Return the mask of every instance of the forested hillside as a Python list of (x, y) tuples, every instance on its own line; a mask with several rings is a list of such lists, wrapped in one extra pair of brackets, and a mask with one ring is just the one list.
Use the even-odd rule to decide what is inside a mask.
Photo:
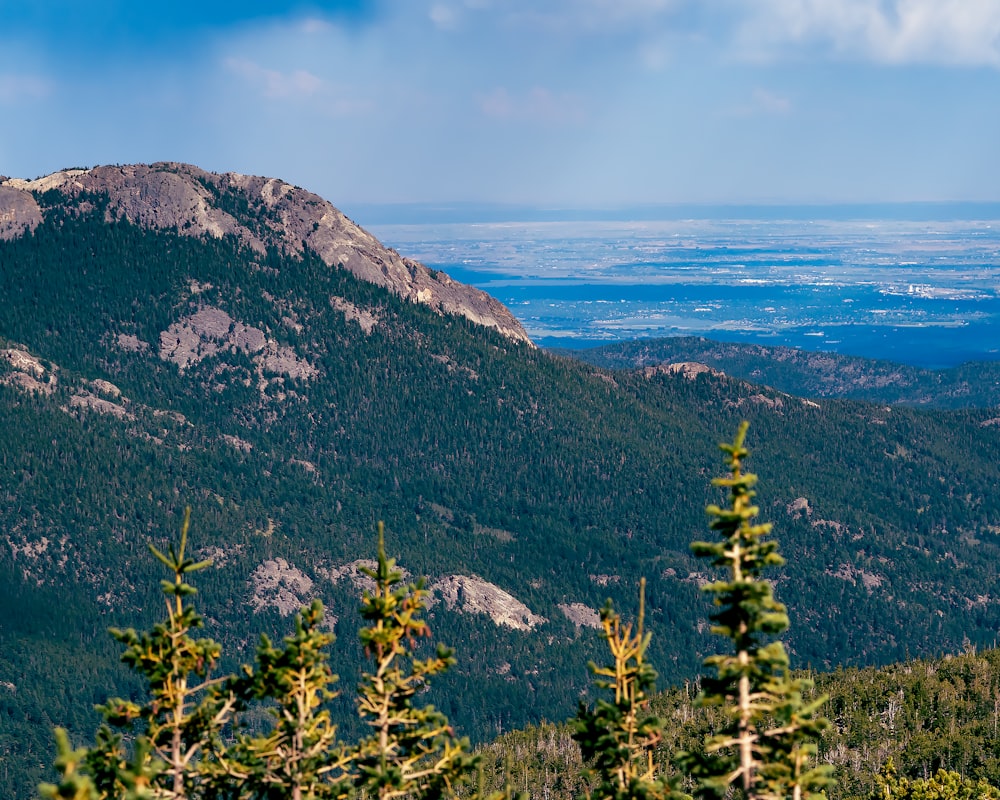
[(110, 625), (144, 625), (158, 612), (158, 575), (145, 547), (173, 540), (185, 506), (192, 507), (191, 546), (216, 563), (198, 581), (209, 633), (242, 659), (261, 631), (282, 635), (299, 605), (320, 597), (336, 619), (336, 669), (350, 686), (359, 667), (357, 561), (371, 558), (375, 521), (386, 520), (388, 545), (411, 575), (428, 575), (436, 638), (458, 646), (458, 664), (431, 695), (462, 731), (480, 742), (524, 724), (568, 717), (590, 680), (584, 664), (597, 653), (596, 612), (607, 596), (628, 608), (641, 575), (648, 579), (648, 625), (657, 632), (651, 656), (665, 685), (694, 677), (709, 646), (700, 586), (709, 576), (687, 547), (703, 531), (718, 442), (749, 418), (755, 467), (768, 487), (761, 515), (775, 523), (790, 563), (776, 589), (797, 622), (788, 639), (796, 667), (862, 666), (992, 643), (999, 622), (997, 564), (1000, 506), (995, 490), (1000, 421), (997, 410), (925, 411), (844, 401), (810, 402), (720, 375), (613, 373), (543, 352), (458, 316), (439, 313), (328, 265), (307, 248), (299, 255), (249, 249), (233, 237), (199, 238), (107, 219), (100, 194), (69, 210), (59, 193), (37, 196), (46, 217), (32, 233), (0, 243), (0, 522), (5, 546), (0, 551), (0, 794), (25, 798), (51, 762), (51, 726), (66, 724), (78, 740), (94, 729), (93, 703), (135, 690), (103, 631)]
[(987, 408), (1000, 406), (1000, 362), (974, 362), (947, 369), (934, 370), (834, 353), (809, 352), (786, 347), (772, 347), (736, 342), (717, 342), (698, 337), (683, 336), (616, 343), (595, 348), (562, 352), (592, 364), (611, 369), (634, 369), (678, 362), (699, 362), (737, 378), (772, 387), (801, 397), (854, 399), (878, 403), (894, 403), (933, 408)]
[[(821, 738), (820, 759), (835, 765), (837, 785), (826, 792), (832, 800), (880, 800), (875, 777), (891, 759), (898, 773), (913, 780), (932, 778), (938, 770), (955, 771), (971, 782), (982, 779), (1000, 787), (1000, 740), (997, 736), (997, 698), (1000, 691), (1000, 650), (967, 653), (935, 659), (917, 659), (880, 668), (852, 668), (811, 675), (816, 683), (814, 696), (826, 694), (831, 698), (822, 709), (833, 724)], [(573, 800), (583, 791), (580, 751), (569, 724), (548, 723), (505, 734), (481, 749), (490, 787), (500, 787), (508, 778), (516, 789), (554, 800)], [(692, 681), (654, 697), (653, 711), (668, 721), (660, 757), (663, 767), (669, 770), (670, 754), (695, 745), (719, 720), (719, 713), (694, 706), (699, 686)]]

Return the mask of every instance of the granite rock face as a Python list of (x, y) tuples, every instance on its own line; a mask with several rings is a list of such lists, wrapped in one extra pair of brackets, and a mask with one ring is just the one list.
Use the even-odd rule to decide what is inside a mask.
[(43, 218), (41, 209), (31, 193), (8, 185), (4, 182), (0, 182), (0, 241), (14, 239), (34, 230)]
[(478, 289), (465, 285), (383, 246), (379, 241), (320, 196), (277, 179), (229, 173), (216, 174), (182, 163), (164, 162), (150, 165), (100, 166), (85, 170), (65, 170), (32, 181), (10, 178), (0, 181), (0, 240), (16, 238), (34, 230), (45, 216), (36, 196), (55, 188), (66, 198), (65, 203), (86, 210), (90, 203), (87, 195), (98, 194), (108, 197), (107, 217), (154, 229), (177, 230), (181, 235), (222, 237), (230, 235), (262, 254), (270, 245), (292, 255), (311, 250), (331, 267), (342, 266), (357, 277), (386, 288), (403, 298), (426, 305), (439, 312), (462, 315), (478, 324), (495, 329), (512, 340), (531, 343), (522, 326), (503, 304)]

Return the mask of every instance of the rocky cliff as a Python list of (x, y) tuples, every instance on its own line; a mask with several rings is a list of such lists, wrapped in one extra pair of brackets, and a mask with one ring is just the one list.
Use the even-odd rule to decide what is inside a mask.
[(478, 324), (494, 328), (512, 340), (529, 342), (525, 330), (505, 306), (480, 290), (455, 281), (442, 272), (431, 270), (385, 246), (320, 196), (277, 179), (229, 173), (217, 174), (181, 163), (158, 163), (150, 165), (110, 166), (60, 171), (34, 180), (0, 179), (0, 240), (17, 238), (34, 230), (45, 217), (40, 195), (57, 189), (64, 204), (88, 206), (88, 195), (99, 194), (109, 199), (106, 215), (145, 227), (172, 230), (191, 236), (234, 237), (247, 246), (261, 252), (272, 246), (294, 256), (308, 247), (332, 267), (340, 265), (362, 279), (387, 288), (410, 301), (425, 304), (440, 312), (462, 315)]

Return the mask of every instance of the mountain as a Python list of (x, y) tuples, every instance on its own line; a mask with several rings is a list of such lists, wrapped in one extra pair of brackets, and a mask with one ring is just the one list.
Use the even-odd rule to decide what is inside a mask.
[[(751, 420), (752, 468), (761, 475), (761, 513), (774, 523), (788, 561), (777, 587), (796, 624), (788, 641), (798, 664), (822, 666), (874, 664), (992, 642), (999, 623), (1000, 500), (995, 490), (1000, 421), (996, 409), (937, 411), (835, 400), (806, 400), (702, 368), (617, 373), (544, 352), (531, 344), (504, 309), (476, 292), (383, 249), (319, 198), (271, 179), (215, 176), (181, 164), (72, 170), (33, 182), (3, 181), (0, 254), (0, 698), (0, 794), (26, 798), (51, 761), (51, 727), (65, 724), (77, 741), (94, 730), (93, 703), (139, 691), (106, 635), (107, 626), (140, 627), (160, 617), (159, 566), (146, 549), (174, 541), (186, 506), (192, 507), (192, 547), (215, 564), (195, 577), (208, 633), (243, 660), (261, 632), (283, 636), (296, 606), (318, 597), (328, 606), (338, 638), (335, 667), (349, 688), (358, 676), (359, 566), (374, 555), (374, 524), (385, 519), (388, 547), (412, 576), (428, 576), (435, 638), (458, 647), (458, 666), (428, 695), (464, 732), (481, 741), (525, 723), (568, 717), (590, 682), (585, 664), (601, 644), (592, 625), (605, 597), (631, 609), (640, 576), (647, 576), (647, 624), (656, 632), (651, 656), (664, 684), (694, 677), (711, 644), (699, 585), (712, 577), (687, 546), (705, 533), (704, 504), (721, 499), (708, 483), (722, 468), (715, 442), (730, 438), (741, 418)], [(343, 701), (335, 710), (349, 736), (353, 710)]]
[(594, 365), (610, 369), (636, 369), (691, 362), (700, 363), (738, 378), (778, 389), (801, 397), (820, 398), (845, 398), (875, 402), (938, 408), (1000, 407), (1000, 362), (967, 363), (950, 369), (932, 370), (884, 361), (826, 352), (810, 352), (787, 347), (768, 347), (755, 344), (717, 341), (686, 336), (615, 343), (594, 348), (560, 352)]
[(0, 240), (17, 238), (36, 229), (54, 208), (43, 209), (35, 197), (53, 193), (64, 198), (55, 202), (55, 209), (87, 210), (90, 195), (101, 196), (106, 221), (123, 220), (154, 230), (172, 230), (189, 237), (231, 237), (250, 250), (262, 255), (271, 247), (286, 255), (300, 255), (307, 248), (330, 266), (340, 266), (361, 279), (387, 288), (400, 296), (444, 312), (460, 314), (516, 340), (529, 341), (521, 325), (505, 307), (485, 293), (455, 281), (385, 247), (321, 197), (279, 180), (229, 173), (217, 175), (186, 164), (160, 163), (151, 165), (115, 166), (65, 170), (34, 180), (0, 179)]

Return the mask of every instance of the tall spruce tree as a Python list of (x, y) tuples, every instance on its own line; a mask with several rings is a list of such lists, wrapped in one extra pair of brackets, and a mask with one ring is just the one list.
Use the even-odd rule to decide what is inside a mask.
[[(56, 730), (58, 783), (41, 785), (40, 794), (50, 800), (334, 800), (356, 796), (391, 800), (398, 797), (427, 800), (449, 797), (473, 773), (476, 763), (467, 740), (456, 738), (444, 713), (413, 703), (414, 696), (455, 661), (451, 651), (441, 645), (429, 659), (414, 658), (410, 647), (431, 633), (422, 616), (427, 592), (421, 584), (403, 585), (401, 573), (385, 552), (383, 526), (379, 525), (377, 568), (367, 571), (375, 587), (363, 597), (361, 612), (368, 624), (358, 635), (375, 664), (359, 685), (358, 710), (370, 733), (354, 746), (339, 741), (326, 704), (334, 697), (327, 650), (334, 637), (322, 629), (323, 609), (318, 600), (297, 615), (294, 632), (278, 648), (262, 636), (255, 667), (243, 666), (238, 675), (211, 677), (221, 651), (215, 641), (191, 635), (203, 622), (187, 599), (197, 593), (185, 577), (209, 564), (185, 557), (189, 520), (186, 512), (179, 547), (152, 553), (171, 570), (174, 579), (162, 581), (168, 618), (147, 632), (112, 630), (112, 635), (126, 646), (122, 659), (146, 679), (150, 698), (144, 703), (114, 698), (101, 708), (105, 719), (93, 748), (73, 749), (64, 730)], [(261, 733), (222, 737), (239, 712), (255, 702), (269, 708), (272, 726)]]
[(805, 800), (825, 797), (824, 788), (832, 783), (830, 766), (814, 764), (816, 736), (829, 724), (818, 712), (825, 699), (805, 700), (812, 683), (790, 674), (788, 657), (782, 643), (774, 638), (789, 627), (786, 607), (774, 598), (771, 583), (763, 577), (767, 569), (785, 564), (775, 541), (767, 538), (772, 525), (752, 522), (760, 510), (753, 502), (757, 477), (742, 470), (749, 452), (744, 443), (748, 425), (744, 421), (732, 443), (719, 445), (726, 455), (729, 476), (715, 479), (712, 484), (729, 489), (729, 506), (709, 505), (710, 528), (719, 534), (718, 541), (692, 543), (692, 551), (725, 571), (725, 578), (702, 587), (713, 597), (712, 631), (730, 641), (729, 651), (708, 657), (704, 663), (716, 673), (702, 678), (701, 706), (719, 706), (725, 711), (725, 725), (705, 742), (704, 751), (679, 754), (679, 762), (695, 781), (697, 795), (704, 798), (721, 798), (736, 790), (749, 800)]
[(233, 694), (217, 690), (226, 678), (211, 676), (222, 652), (218, 644), (209, 638), (197, 638), (192, 634), (203, 625), (202, 618), (187, 600), (197, 593), (187, 581), (188, 575), (210, 565), (208, 561), (196, 562), (185, 556), (190, 519), (190, 509), (184, 515), (179, 546), (170, 545), (165, 555), (150, 544), (151, 553), (172, 572), (172, 580), (162, 580), (167, 618), (147, 632), (111, 629), (111, 635), (126, 647), (121, 660), (145, 677), (150, 697), (144, 704), (115, 697), (99, 708), (105, 721), (97, 733), (96, 747), (73, 752), (63, 732), (58, 737), (59, 755), (56, 764), (63, 778), (59, 784), (40, 787), (45, 797), (74, 797), (78, 800), (160, 798), (175, 800), (204, 796), (209, 782), (211, 755), (221, 749), (218, 736), (238, 703)]
[(219, 757), (218, 782), (238, 788), (237, 796), (245, 798), (289, 798), (293, 800), (335, 800), (350, 795), (353, 760), (351, 751), (341, 743), (326, 704), (338, 695), (330, 688), (338, 679), (329, 666), (328, 648), (334, 640), (333, 634), (323, 630), (324, 611), (321, 601), (315, 600), (295, 616), (295, 632), (284, 639), (282, 648), (274, 647), (267, 636), (262, 636), (257, 652), (256, 667), (243, 666), (241, 675), (228, 683), (231, 691), (245, 703), (260, 701), (266, 703), (273, 722), (271, 729), (255, 735), (242, 735)]
[(586, 767), (585, 775), (595, 786), (586, 796), (595, 800), (690, 800), (688, 796), (676, 790), (675, 783), (662, 770), (655, 760), (655, 751), (662, 741), (663, 721), (649, 711), (649, 697), (655, 690), (656, 672), (645, 658), (651, 635), (644, 630), (645, 578), (640, 581), (639, 611), (635, 634), (631, 624), (623, 624), (609, 600), (601, 612), (602, 636), (607, 643), (613, 662), (605, 667), (589, 664), (597, 686), (609, 692), (611, 699), (598, 699), (593, 709), (581, 702), (574, 726), (573, 738), (579, 743)]
[(362, 617), (370, 624), (360, 630), (361, 641), (373, 662), (373, 670), (365, 675), (359, 687), (358, 710), (370, 733), (354, 749), (353, 757), (357, 771), (356, 788), (379, 800), (391, 800), (402, 797), (427, 800), (453, 796), (457, 786), (468, 778), (475, 765), (468, 740), (456, 738), (447, 717), (430, 705), (421, 707), (413, 703), (414, 697), (427, 686), (429, 679), (447, 669), (455, 660), (451, 650), (439, 644), (435, 654), (425, 659), (414, 658), (411, 649), (417, 640), (431, 634), (422, 616), (427, 594), (422, 581), (406, 586), (401, 572), (395, 568), (395, 560), (385, 556), (384, 530), (381, 522), (378, 527), (378, 561), (375, 569), (361, 568), (375, 583), (373, 590), (365, 592), (361, 609)]

